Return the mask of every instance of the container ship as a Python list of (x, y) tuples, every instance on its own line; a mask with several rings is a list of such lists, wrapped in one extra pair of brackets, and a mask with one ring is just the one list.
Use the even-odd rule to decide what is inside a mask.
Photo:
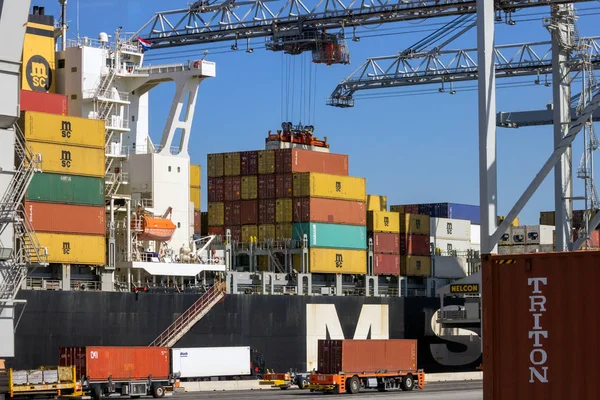
[[(386, 196), (366, 194), (366, 179), (349, 175), (350, 156), (332, 153), (327, 139), (315, 137), (313, 126), (294, 126), (287, 121), (256, 150), (207, 155), (208, 212), (201, 212), (201, 167), (190, 163), (188, 144), (200, 82), (216, 77), (216, 64), (204, 59), (181, 64), (144, 66), (144, 43), (117, 30), (111, 42), (107, 34), (75, 40), (55, 39), (55, 20), (41, 7), (34, 7), (28, 18), (22, 56), (20, 113), (10, 146), (2, 146), (3, 171), (28, 172), (19, 208), (24, 216), (3, 230), (0, 247), (7, 260), (19, 253), (27, 265), (34, 265), (19, 282), (17, 299), (27, 303), (14, 309), (14, 357), (7, 358), (7, 366), (19, 369), (56, 364), (60, 346), (159, 346), (174, 347), (250, 346), (261, 353), (268, 369), (306, 371), (316, 368), (318, 339), (418, 339), (418, 367), (428, 372), (472, 371), (482, 363), (478, 283), (468, 285), (479, 270), (479, 207), (452, 203), (388, 205)], [(177, 88), (160, 143), (153, 143), (149, 135), (149, 93), (162, 82), (175, 82)], [(503, 243), (513, 251), (537, 251), (553, 243), (545, 227), (521, 231), (517, 220)], [(16, 191), (10, 176), (0, 181), (0, 191)], [(25, 149), (13, 157), (13, 147)]]

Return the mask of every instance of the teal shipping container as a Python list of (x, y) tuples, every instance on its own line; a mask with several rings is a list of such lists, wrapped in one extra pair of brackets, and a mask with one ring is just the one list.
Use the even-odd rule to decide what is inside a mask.
[(318, 223), (311, 222), (309, 223), (295, 223), (293, 229), (293, 238), (297, 240), (302, 240), (304, 234), (308, 234), (309, 247), (320, 248), (337, 248), (342, 249), (365, 250), (367, 245), (366, 227), (362, 226), (335, 224)]
[(101, 206), (105, 205), (104, 194), (104, 179), (91, 177), (45, 173), (35, 173), (27, 190), (26, 199), (30, 201), (66, 204), (78, 205)]

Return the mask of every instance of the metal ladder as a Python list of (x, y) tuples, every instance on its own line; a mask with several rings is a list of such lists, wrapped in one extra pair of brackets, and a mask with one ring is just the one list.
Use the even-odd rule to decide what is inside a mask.
[[(95, 96), (98, 101), (97, 115), (97, 119), (106, 121), (113, 107), (113, 102), (107, 101), (106, 99), (109, 93), (110, 89), (115, 77), (115, 70), (111, 68), (109, 73), (102, 79), (96, 91)], [(99, 100), (102, 98), (104, 100)]]
[(148, 347), (172, 347), (201, 319), (225, 296), (226, 291), (226, 287), (225, 283), (216, 283), (206, 292), (187, 310), (182, 314), (158, 337)]

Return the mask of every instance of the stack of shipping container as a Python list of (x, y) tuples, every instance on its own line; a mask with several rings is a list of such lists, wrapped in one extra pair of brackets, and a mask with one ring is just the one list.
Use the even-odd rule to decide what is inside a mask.
[(538, 252), (552, 252), (554, 247), (553, 243), (555, 226), (541, 225), (523, 225), (521, 226), (510, 226), (508, 230), (500, 239), (498, 249), (498, 254), (520, 254)]
[(408, 206), (408, 207), (396, 205), (397, 206), (390, 206), (390, 210), (399, 214), (400, 234), (400, 270), (402, 276), (415, 277), (429, 277), (431, 274), (431, 252), (429, 240), (430, 238), (430, 217), (426, 215), (420, 215), (415, 207)]
[(396, 212), (388, 212), (386, 205), (387, 201), (382, 201), (383, 196), (378, 196), (368, 195), (367, 200), (367, 207), (368, 211), (367, 218), (368, 237), (372, 240), (373, 252), (373, 275), (385, 275), (398, 276), (400, 273), (400, 214)]
[(200, 165), (190, 164), (190, 202), (193, 203), (193, 234), (201, 234), (201, 169)]
[(54, 94), (23, 91), (21, 97), (21, 108), (22, 112), (19, 124), (29, 145), (34, 153), (41, 154), (43, 173), (36, 173), (27, 191), (25, 206), (27, 217), (36, 233), (41, 246), (47, 248), (49, 263), (87, 265), (106, 265), (106, 230), (104, 197), (105, 153), (105, 130), (104, 121), (94, 120), (67, 116), (67, 97)]

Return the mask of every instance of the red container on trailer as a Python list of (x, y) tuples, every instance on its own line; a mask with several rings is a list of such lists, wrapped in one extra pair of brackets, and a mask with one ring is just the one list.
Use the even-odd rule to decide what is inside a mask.
[(38, 92), (25, 90), (21, 90), (20, 95), (20, 111), (29, 111), (68, 116), (68, 100), (67, 96), (58, 94)]
[(170, 373), (170, 349), (163, 347), (120, 347), (98, 346), (88, 346), (86, 347), (60, 347), (59, 352), (59, 366), (75, 366), (79, 376), (85, 376), (91, 381), (107, 381), (110, 376), (114, 381), (125, 380), (146, 380), (150, 375), (155, 380), (169, 379)]

